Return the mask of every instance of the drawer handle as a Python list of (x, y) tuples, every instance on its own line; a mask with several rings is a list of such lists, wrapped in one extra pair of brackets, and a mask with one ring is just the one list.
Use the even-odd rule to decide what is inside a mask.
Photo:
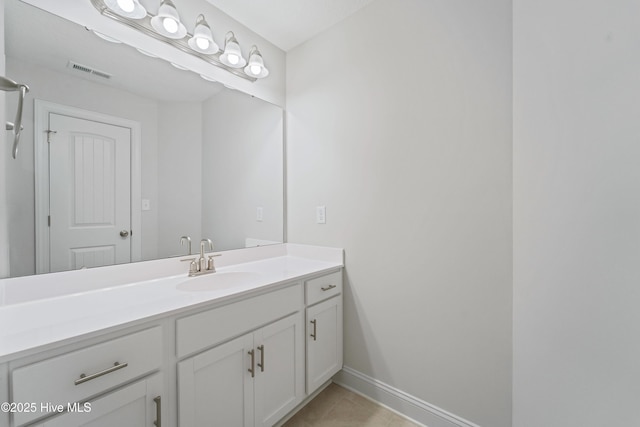
[(337, 285), (332, 284), (326, 287), (321, 287), (322, 292), (323, 291), (327, 291), (337, 287)]
[(128, 366), (128, 363), (124, 363), (120, 364), (119, 362), (115, 362), (114, 366), (93, 374), (88, 375), (84, 374), (84, 373), (80, 375), (80, 378), (74, 381), (74, 385), (79, 385), (86, 382), (102, 376), (116, 371), (124, 368)]
[(251, 373), (251, 377), (254, 378), (255, 376), (255, 353), (253, 349), (248, 352), (248, 353), (251, 357), (251, 368), (250, 368), (247, 370)]
[(156, 405), (156, 421), (154, 421), (154, 425), (157, 427), (161, 427), (162, 423), (161, 416), (162, 409), (161, 396), (158, 396), (153, 399)]
[(261, 345), (256, 348), (260, 351), (261, 356), (260, 357), (260, 362), (256, 365), (261, 368), (261, 372), (264, 372), (264, 345)]
[(313, 320), (309, 322), (312, 324), (313, 324), (313, 333), (310, 335), (313, 339), (315, 341), (318, 339), (316, 338), (317, 332), (317, 323), (316, 319)]

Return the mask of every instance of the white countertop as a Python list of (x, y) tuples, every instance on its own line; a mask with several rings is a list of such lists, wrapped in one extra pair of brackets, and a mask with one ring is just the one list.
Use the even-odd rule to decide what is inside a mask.
[[(29, 283), (17, 281), (0, 281), (1, 291), (10, 294), (16, 284), (30, 287), (36, 295), (31, 301), (23, 295), (18, 298), (5, 298), (4, 305), (0, 305), (0, 361), (9, 360), (18, 353), (164, 314), (186, 309), (206, 303), (213, 303), (256, 292), (281, 283), (343, 267), (342, 249), (285, 244), (262, 250), (258, 249), (223, 252), (229, 261), (217, 262), (225, 257), (216, 258), (217, 272), (193, 278), (187, 278), (188, 264), (175, 259), (165, 261), (180, 266), (184, 272), (178, 275), (174, 274), (140, 280), (140, 274), (131, 274), (138, 280), (133, 283), (123, 283), (123, 277), (118, 277), (112, 286), (105, 285), (104, 274), (109, 275), (110, 267), (95, 269), (103, 279), (100, 287), (78, 292), (69, 293), (69, 289), (77, 289), (78, 283), (71, 288), (66, 283), (56, 283), (61, 276), (52, 275), (34, 276)], [(81, 276), (86, 280), (88, 275), (85, 271), (64, 273), (69, 282)], [(183, 289), (201, 289), (208, 277), (217, 282), (210, 290), (185, 290)], [(145, 270), (147, 263), (137, 263), (132, 269)], [(45, 286), (47, 297), (43, 297), (36, 291)], [(56, 285), (60, 288), (60, 295), (55, 296)]]

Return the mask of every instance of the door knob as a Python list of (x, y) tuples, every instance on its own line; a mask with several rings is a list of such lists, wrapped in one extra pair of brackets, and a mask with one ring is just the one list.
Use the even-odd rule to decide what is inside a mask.
[(119, 231), (121, 232), (119, 233), (121, 237), (125, 238), (129, 236), (129, 231), (125, 230), (121, 230), (123, 231)]

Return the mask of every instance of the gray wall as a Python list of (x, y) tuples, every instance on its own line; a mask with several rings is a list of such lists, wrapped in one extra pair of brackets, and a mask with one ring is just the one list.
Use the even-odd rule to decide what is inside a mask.
[[(202, 192), (202, 224), (203, 236), (213, 239), (215, 245), (221, 248), (244, 248), (246, 238), (281, 242), (283, 238), (283, 114), (280, 108), (236, 91), (224, 91), (203, 103)], [(257, 221), (257, 207), (263, 207), (263, 221)]]
[(587, 427), (640, 425), (640, 369), (640, 284), (640, 83), (640, 3), (631, 0), (537, 1), (515, 0), (514, 5), (514, 427)]
[(202, 147), (202, 102), (189, 102), (175, 103), (161, 102), (159, 106), (159, 127), (158, 176), (159, 198), (153, 202), (159, 214), (158, 257), (164, 257), (187, 253), (187, 247), (180, 244), (180, 237), (186, 235), (192, 238), (193, 252), (198, 249), (197, 243), (203, 236), (201, 231), (202, 209), (202, 188), (203, 184), (201, 167)]
[[(503, 427), (511, 425), (512, 286), (511, 151), (511, 1), (493, 0), (489, 2), (401, 0), (379, 0), (287, 54), (288, 241), (346, 248), (345, 336), (345, 365), (482, 426)], [(315, 224), (315, 206), (326, 205), (327, 225)]]

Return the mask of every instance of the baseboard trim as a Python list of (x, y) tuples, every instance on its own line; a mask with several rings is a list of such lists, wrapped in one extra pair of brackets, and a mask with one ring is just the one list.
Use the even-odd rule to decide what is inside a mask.
[(426, 427), (480, 427), (478, 425), (402, 391), (353, 369), (345, 366), (333, 379), (334, 382), (380, 404), (405, 417)]

